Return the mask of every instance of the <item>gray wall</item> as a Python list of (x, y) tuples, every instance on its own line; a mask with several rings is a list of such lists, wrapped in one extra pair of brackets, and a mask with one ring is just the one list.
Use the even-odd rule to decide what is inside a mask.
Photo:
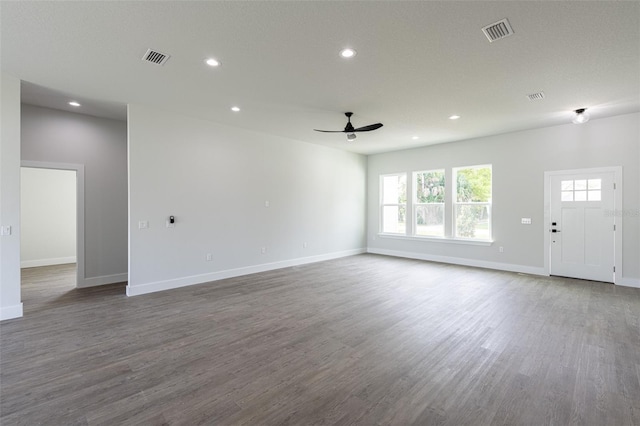
[[(623, 259), (622, 284), (640, 286), (640, 218), (638, 214), (640, 207), (640, 151), (640, 114), (631, 114), (591, 121), (582, 125), (571, 124), (525, 131), (369, 156), (368, 163), (368, 246), (370, 251), (424, 258), (442, 257), (458, 263), (527, 272), (541, 273), (544, 265), (544, 233), (547, 228), (544, 222), (544, 172), (548, 171), (615, 166), (623, 166)], [(445, 168), (449, 174), (450, 168), (478, 164), (493, 164), (493, 246), (481, 246), (408, 239), (388, 238), (378, 235), (379, 213), (379, 176), (383, 174)], [(532, 217), (532, 226), (520, 225), (521, 217)], [(505, 248), (503, 254), (497, 249), (501, 246)]]
[(0, 236), (0, 320), (8, 319), (22, 316), (23, 310), (20, 295), (20, 151), (20, 80), (5, 73), (0, 73), (0, 225), (6, 227), (11, 226), (12, 234)]
[[(366, 221), (366, 157), (320, 146), (224, 126), (139, 105), (129, 105), (130, 267), (128, 294), (134, 295), (249, 273), (364, 252)], [(165, 223), (170, 214), (176, 217), (175, 228), (167, 228)], [(139, 221), (148, 221), (149, 228), (139, 229)], [(211, 253), (213, 261), (206, 261), (206, 253)]]
[(71, 263), (76, 263), (76, 171), (21, 167), (21, 268)]
[(124, 122), (28, 105), (22, 105), (21, 160), (26, 161), (34, 161), (54, 163), (68, 163), (84, 165), (85, 185), (85, 282), (78, 285), (97, 285), (125, 281), (127, 272), (127, 124)]

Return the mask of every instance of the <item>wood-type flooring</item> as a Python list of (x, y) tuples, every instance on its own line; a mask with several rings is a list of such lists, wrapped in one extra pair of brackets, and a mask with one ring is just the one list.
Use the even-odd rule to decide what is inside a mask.
[(640, 425), (640, 290), (574, 279), (535, 276), (366, 254), (128, 298), (123, 284), (74, 290), (74, 265), (23, 269), (24, 317), (0, 323), (0, 424), (5, 425), (315, 425)]

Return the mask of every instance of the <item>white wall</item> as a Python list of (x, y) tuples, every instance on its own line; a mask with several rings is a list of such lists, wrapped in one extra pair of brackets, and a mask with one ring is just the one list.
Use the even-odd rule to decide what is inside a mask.
[(76, 171), (46, 169), (21, 167), (21, 268), (71, 263), (76, 263)]
[[(365, 212), (366, 160), (364, 156), (216, 124), (212, 122), (194, 119), (139, 105), (129, 105), (129, 154), (130, 262), (128, 294), (134, 295), (259, 271), (362, 252), (365, 245)], [(175, 228), (166, 228), (165, 221), (172, 214), (176, 219)], [(149, 229), (138, 229), (139, 221), (148, 221)], [(206, 261), (206, 253), (211, 253), (214, 261)]]
[(0, 224), (4, 227), (11, 226), (11, 235), (0, 235), (0, 320), (8, 319), (22, 316), (23, 311), (20, 296), (20, 80), (5, 73), (0, 73)]
[[(547, 228), (543, 220), (544, 208), (544, 171), (615, 166), (623, 166), (623, 265), (621, 284), (640, 286), (640, 174), (640, 114), (636, 113), (591, 121), (582, 125), (571, 124), (512, 133), (409, 150), (373, 155), (368, 158), (368, 247), (370, 251), (421, 258), (441, 259), (466, 264), (542, 274), (544, 263), (544, 233)], [(379, 175), (382, 174), (471, 165), (493, 164), (493, 232), (494, 244), (490, 246), (475, 246), (382, 237), (378, 235), (379, 211)], [(521, 217), (532, 217), (532, 225), (520, 225)], [(505, 248), (503, 254), (497, 249), (501, 246)]]
[(22, 105), (22, 161), (71, 164), (83, 166), (84, 172), (84, 276), (77, 282), (79, 287), (127, 281), (127, 124), (124, 122), (28, 105)]

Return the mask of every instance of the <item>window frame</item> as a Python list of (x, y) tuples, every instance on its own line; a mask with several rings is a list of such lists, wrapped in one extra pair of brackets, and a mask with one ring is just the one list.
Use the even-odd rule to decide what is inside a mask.
[[(391, 173), (379, 174), (379, 186), (378, 190), (379, 202), (377, 236), (384, 239), (391, 239), (480, 246), (493, 246), (493, 164), (483, 164), (453, 167), (449, 166)], [(444, 206), (444, 236), (416, 235), (417, 225), (417, 207), (434, 203), (417, 203), (416, 175), (420, 173), (434, 172), (435, 171), (444, 171), (445, 179), (445, 186), (444, 203), (436, 203)], [(457, 172), (461, 170), (471, 168), (489, 168), (491, 172), (490, 198), (488, 202), (457, 202)], [(457, 237), (456, 211), (458, 205), (482, 205), (487, 206), (487, 238), (477, 238)], [(405, 176), (405, 203), (384, 203), (384, 179), (391, 176)], [(384, 210), (386, 206), (404, 207), (405, 211), (404, 223), (405, 227), (404, 232), (384, 232)]]
[[(469, 241), (488, 242), (493, 242), (492, 225), (493, 216), (492, 212), (493, 192), (493, 169), (492, 164), (481, 164), (479, 165), (472, 165), (468, 166), (452, 167), (452, 179), (453, 185), (451, 202), (452, 208), (451, 210), (452, 224), (451, 232), (454, 239)], [(488, 168), (491, 173), (491, 180), (489, 202), (458, 202), (458, 171), (468, 169), (483, 169)], [(488, 238), (482, 238), (458, 236), (458, 207), (467, 205), (470, 206), (485, 206), (487, 209), (488, 217), (487, 221), (488, 229)]]
[[(381, 174), (379, 177), (379, 183), (380, 187), (379, 194), (380, 198), (379, 203), (380, 207), (379, 214), (379, 232), (380, 234), (396, 236), (406, 236), (408, 229), (407, 216), (410, 214), (409, 209), (409, 197), (406, 196), (409, 189), (409, 183), (407, 180), (408, 174), (405, 172), (396, 172), (398, 173)], [(384, 203), (384, 179), (392, 176), (400, 177), (404, 176), (405, 180), (405, 196), (406, 200), (404, 204), (400, 203)], [(384, 213), (385, 207), (391, 207), (394, 206), (400, 208), (404, 205), (405, 213), (405, 232), (390, 232), (384, 230)]]
[[(439, 168), (437, 169), (421, 170), (412, 172), (412, 186), (411, 190), (412, 194), (412, 202), (411, 206), (412, 218), (412, 235), (419, 238), (428, 238), (441, 239), (446, 238), (446, 224), (447, 210), (446, 203), (447, 189), (446, 168)], [(429, 202), (423, 203), (417, 201), (418, 192), (417, 191), (417, 178), (419, 174), (432, 173), (436, 172), (441, 172), (444, 179), (444, 187), (443, 202)], [(419, 207), (425, 207), (431, 205), (441, 205), (443, 210), (442, 235), (426, 235), (418, 234), (418, 211)]]

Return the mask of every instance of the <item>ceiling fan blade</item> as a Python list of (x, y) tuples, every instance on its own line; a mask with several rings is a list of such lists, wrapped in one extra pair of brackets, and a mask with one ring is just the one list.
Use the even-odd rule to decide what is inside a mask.
[(342, 130), (336, 131), (324, 130), (314, 129), (314, 131), (330, 133), (343, 133), (346, 131)]
[(369, 125), (354, 129), (353, 132), (362, 132), (375, 130), (383, 126), (383, 124), (381, 123), (377, 123)]

